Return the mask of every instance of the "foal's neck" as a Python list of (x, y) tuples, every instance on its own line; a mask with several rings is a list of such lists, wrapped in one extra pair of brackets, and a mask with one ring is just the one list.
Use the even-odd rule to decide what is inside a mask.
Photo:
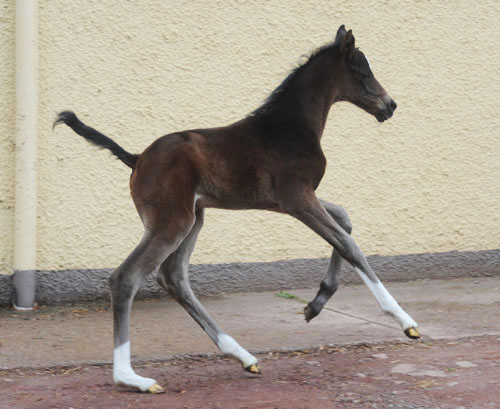
[(295, 128), (302, 133), (320, 140), (322, 136), (330, 108), (334, 101), (336, 92), (335, 87), (337, 77), (336, 72), (336, 61), (334, 52), (323, 50), (310, 58), (308, 62), (291, 73), (271, 95), (267, 103), (256, 111), (255, 116), (260, 118), (267, 122), (281, 125), (291, 129)]

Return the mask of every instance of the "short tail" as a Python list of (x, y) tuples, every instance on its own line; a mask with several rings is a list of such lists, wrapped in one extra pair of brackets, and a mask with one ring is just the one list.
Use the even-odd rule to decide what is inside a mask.
[(114, 141), (92, 128), (87, 126), (78, 119), (74, 112), (70, 111), (63, 111), (58, 114), (53, 126), (54, 127), (62, 123), (66, 124), (69, 127), (76, 133), (84, 137), (88, 141), (96, 146), (110, 150), (113, 154), (130, 168), (134, 169), (139, 156), (135, 154), (132, 154), (126, 151)]

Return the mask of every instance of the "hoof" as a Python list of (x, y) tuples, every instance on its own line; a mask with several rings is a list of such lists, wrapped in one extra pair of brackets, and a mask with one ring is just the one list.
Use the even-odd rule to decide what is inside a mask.
[(147, 391), (148, 393), (155, 394), (165, 393), (165, 390), (158, 384), (156, 383), (147, 389)]
[(410, 328), (409, 328), (404, 331), (407, 337), (411, 338), (412, 339), (418, 339), (421, 337), (417, 328), (412, 327)]
[(312, 319), (318, 315), (319, 311), (316, 311), (312, 306), (310, 302), (309, 304), (304, 307), (304, 313), (305, 319), (308, 323)]
[(257, 374), (261, 374), (260, 368), (259, 368), (257, 364), (253, 364), (249, 366), (244, 368), (247, 371), (251, 373)]

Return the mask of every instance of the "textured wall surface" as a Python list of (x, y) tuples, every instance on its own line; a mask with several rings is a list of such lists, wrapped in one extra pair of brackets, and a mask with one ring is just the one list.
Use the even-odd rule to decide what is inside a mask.
[(13, 233), (14, 211), (14, 185), (15, 167), (14, 152), (15, 130), (15, 13), (13, 0), (0, 0), (0, 274), (11, 273), (13, 253)]
[[(354, 225), (354, 236), (366, 254), (393, 255), (415, 253), (486, 250), (500, 247), (500, 157), (498, 101), (500, 94), (499, 3), (495, 1), (440, 2), (346, 1), (328, 2), (315, 0), (268, 2), (247, 1), (175, 2), (171, 1), (54, 0), (39, 2), (40, 57), (38, 269), (45, 270), (103, 268), (117, 266), (141, 238), (142, 228), (128, 193), (129, 169), (106, 152), (96, 150), (64, 126), (52, 131), (51, 124), (57, 111), (72, 108), (83, 120), (116, 140), (129, 151), (140, 152), (158, 136), (181, 129), (225, 125), (251, 112), (307, 53), (332, 40), (340, 23), (354, 30), (357, 45), (369, 56), (375, 75), (399, 104), (393, 119), (382, 124), (350, 104), (336, 104), (332, 109), (322, 142), (329, 164), (318, 196), (347, 207)], [(209, 210), (192, 263), (218, 263), (271, 261), (280, 259), (329, 257), (330, 247), (297, 221), (288, 217), (257, 211), (234, 212)], [(0, 106), (2, 173), (0, 179), (0, 227), (9, 233), (0, 238), (1, 273), (10, 272), (13, 145), (13, 0), (0, 0), (1, 13)]]
[[(208, 296), (229, 293), (256, 292), (279, 290), (288, 290), (300, 288), (317, 288), (327, 268), (329, 259), (297, 259), (267, 262), (206, 264), (190, 265), (190, 282), (194, 292), (198, 295)], [(486, 250), (488, 251), (431, 253), (389, 256), (368, 255), (367, 260), (374, 270), (378, 272), (381, 280), (385, 282), (422, 280), (427, 279), (447, 279), (465, 277), (485, 277), (498, 275), (500, 268), (500, 250)], [(37, 275), (37, 301), (41, 304), (51, 304), (65, 302), (90, 301), (97, 299), (109, 299), (109, 275), (113, 269), (71, 269), (67, 270), (52, 271), (40, 270)], [(165, 296), (165, 292), (157, 282), (156, 275), (152, 274), (147, 277), (137, 295), (138, 299)], [(0, 275), (0, 306), (11, 304), (12, 281), (10, 276)], [(341, 284), (359, 284), (363, 282), (347, 263), (342, 263)]]

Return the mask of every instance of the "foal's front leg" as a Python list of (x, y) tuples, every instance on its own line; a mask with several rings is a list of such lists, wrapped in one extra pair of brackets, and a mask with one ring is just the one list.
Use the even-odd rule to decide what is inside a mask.
[(285, 207), (286, 212), (303, 222), (327, 241), (338, 251), (340, 255), (352, 265), (373, 294), (384, 313), (392, 317), (395, 321), (399, 323), (407, 336), (411, 338), (420, 338), (417, 328), (417, 324), (399, 305), (387, 290), (377, 277), (367, 262), (365, 257), (351, 236), (345, 232), (343, 228), (333, 219), (313, 193), (295, 195), (295, 199), (293, 204)]
[[(327, 302), (336, 291), (338, 288), (340, 281), (340, 275), (342, 260), (341, 256), (335, 248), (333, 248), (329, 264), (324, 278), (320, 284), (320, 287), (315, 297), (304, 309), (304, 313), (305, 317), (308, 322), (319, 314)], [(323, 200), (320, 200), (325, 209), (334, 220), (343, 228), (346, 233), (350, 234), (352, 230), (352, 225), (348, 215), (344, 208), (340, 206), (332, 204)]]

